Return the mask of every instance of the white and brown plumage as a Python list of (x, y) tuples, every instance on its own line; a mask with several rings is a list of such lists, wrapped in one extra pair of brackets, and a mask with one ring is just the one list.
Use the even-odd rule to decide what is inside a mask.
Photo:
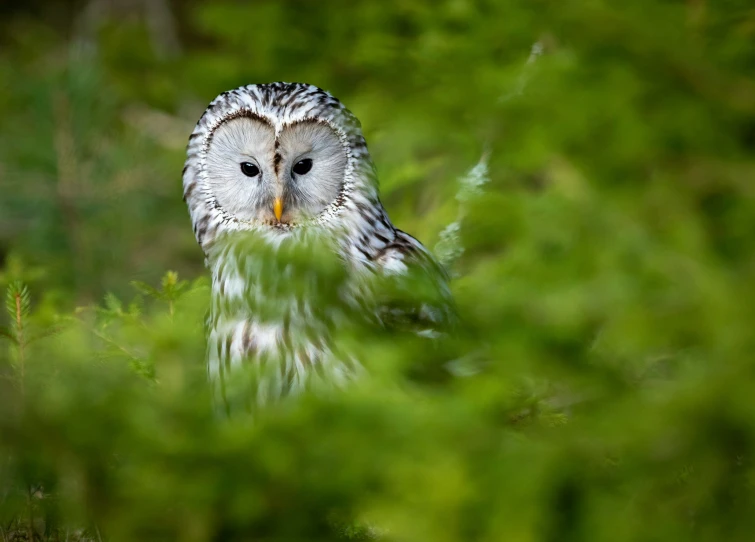
[[(291, 246), (306, 246), (310, 240), (325, 240), (317, 247), (337, 255), (346, 275), (332, 304), (361, 309), (365, 319), (386, 327), (397, 319), (416, 323), (418, 331), (431, 333), (449, 319), (451, 303), (444, 272), (418, 240), (393, 227), (379, 199), (377, 177), (358, 121), (336, 98), (315, 86), (295, 83), (275, 83), (246, 86), (224, 93), (211, 102), (190, 137), (183, 176), (184, 198), (188, 205), (197, 241), (204, 251), (212, 276), (212, 302), (208, 343), (208, 373), (222, 394), (245, 366), (259, 366), (274, 361), (257, 390), (257, 400), (296, 391), (318, 382), (339, 385), (360, 372), (358, 360), (334, 346), (333, 331), (339, 324), (338, 311), (329, 311), (322, 303), (283, 292), (278, 286), (290, 277), (292, 262), (285, 259)], [(411, 307), (404, 302), (394, 306), (374, 289), (384, 279), (398, 283), (409, 274), (421, 276), (435, 294)], [(270, 250), (256, 252), (237, 239), (252, 236)], [(258, 309), (262, 300), (279, 308), (272, 314)]]

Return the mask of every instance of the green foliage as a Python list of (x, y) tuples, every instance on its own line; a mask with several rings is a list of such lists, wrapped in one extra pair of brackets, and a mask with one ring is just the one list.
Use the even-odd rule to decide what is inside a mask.
[(179, 281), (177, 273), (173, 271), (168, 271), (162, 279), (162, 288), (158, 290), (143, 282), (139, 281), (132, 281), (131, 283), (137, 290), (150, 297), (167, 302), (169, 307), (169, 311), (172, 317), (174, 304), (182, 292), (187, 289), (189, 285), (188, 281)]
[(22, 282), (13, 282), (8, 286), (5, 305), (7, 313), (12, 322), (12, 335), (16, 342), (18, 342), (18, 338), (23, 332), (23, 322), (28, 316), (30, 312), (30, 296), (28, 288)]
[[(274, 0), (247, 2), (84, 2), (98, 8), (62, 14), (54, 1), (0, 8), (0, 285), (7, 293), (0, 337), (0, 535), (3, 539), (136, 540), (566, 540), (749, 540), (754, 529), (755, 415), (752, 406), (755, 247), (755, 13), (747, 0), (670, 2), (398, 1), (371, 2)], [(180, 176), (186, 139), (209, 99), (237, 85), (277, 80), (308, 81), (332, 91), (359, 117), (380, 175), (383, 201), (395, 224), (432, 247), (450, 264), (460, 324), (452, 335), (431, 344), (415, 335), (346, 325), (339, 338), (360, 354), (370, 376), (338, 393), (298, 397), (264, 409), (253, 419), (217, 417), (206, 381), (204, 327), (210, 288), (181, 197)], [(330, 286), (343, 279), (342, 270), (316, 253), (292, 251)], [(409, 291), (383, 290), (392, 296), (426, 295), (420, 282)], [(280, 288), (307, 292), (302, 273)]]

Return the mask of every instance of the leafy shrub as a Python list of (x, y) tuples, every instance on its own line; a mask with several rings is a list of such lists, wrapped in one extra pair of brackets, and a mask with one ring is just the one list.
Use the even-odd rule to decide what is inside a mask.
[[(109, 540), (320, 540), (374, 538), (385, 540), (749, 540), (753, 531), (753, 373), (755, 190), (754, 13), (748, 2), (531, 2), (269, 2), (189, 2), (161, 21), (173, 32), (155, 32), (147, 11), (130, 18), (115, 12), (84, 33), (79, 12), (69, 18), (14, 12), (3, 19), (0, 54), (0, 248), (7, 299), (0, 362), (0, 526), (4, 540), (42, 538)], [(218, 418), (205, 377), (203, 320), (210, 293), (179, 192), (184, 141), (207, 101), (221, 91), (253, 81), (306, 80), (333, 91), (360, 117), (381, 177), (384, 202), (395, 223), (448, 257), (462, 326), (434, 349), (415, 337), (368, 331), (346, 338), (360, 347), (371, 375), (340, 393), (303, 396), (265, 408), (253, 418)]]

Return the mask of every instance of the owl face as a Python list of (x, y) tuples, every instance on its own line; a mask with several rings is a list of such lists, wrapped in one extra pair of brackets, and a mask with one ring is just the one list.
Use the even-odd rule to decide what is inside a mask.
[(338, 196), (342, 189), (347, 161), (347, 152), (337, 133), (325, 122), (314, 119), (304, 119), (281, 125), (278, 129), (268, 120), (261, 116), (249, 113), (224, 120), (214, 131), (206, 152), (205, 171), (209, 189), (220, 207), (239, 221), (271, 227), (285, 227), (309, 221), (321, 214)]
[(345, 237), (362, 227), (366, 220), (371, 225), (386, 220), (379, 201), (376, 175), (358, 120), (334, 97), (316, 86), (298, 83), (273, 83), (244, 86), (221, 94), (210, 103), (190, 136), (183, 176), (184, 198), (188, 206), (197, 240), (206, 254), (219, 237), (238, 231), (256, 231), (269, 232), (273, 241), (296, 230), (298, 225), (306, 224), (326, 229), (332, 234)]

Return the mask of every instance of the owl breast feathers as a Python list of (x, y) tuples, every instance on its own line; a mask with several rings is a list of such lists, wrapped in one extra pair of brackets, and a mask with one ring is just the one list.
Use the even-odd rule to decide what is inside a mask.
[(203, 251), (212, 274), (212, 298), (208, 335), (208, 374), (226, 404), (230, 395), (242, 395), (247, 406), (311, 387), (341, 386), (362, 372), (362, 363), (338, 344), (337, 330), (358, 321), (395, 330), (409, 330), (433, 336), (452, 320), (453, 308), (444, 270), (417, 240), (394, 227), (379, 199), (377, 177), (358, 120), (334, 97), (315, 86), (295, 83), (275, 83), (245, 86), (222, 94), (211, 102), (190, 136), (183, 176), (184, 198), (188, 206), (196, 238)]

